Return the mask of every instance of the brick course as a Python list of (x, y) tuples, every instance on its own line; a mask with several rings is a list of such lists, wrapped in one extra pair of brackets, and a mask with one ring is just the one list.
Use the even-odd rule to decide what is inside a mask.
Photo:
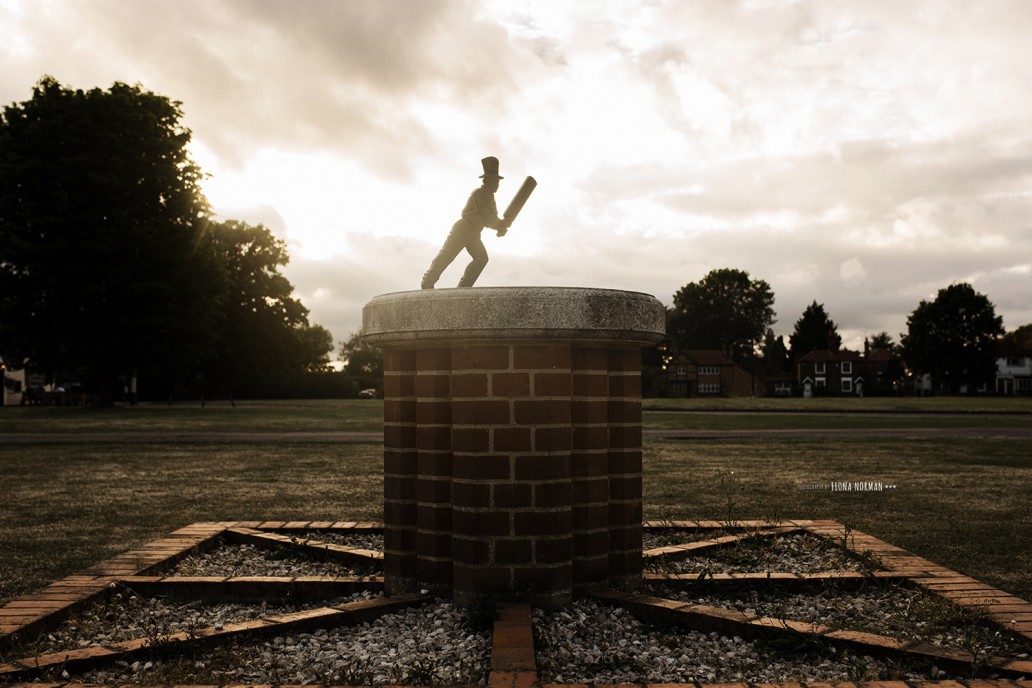
[(437, 345), (424, 349), (412, 344), (385, 357), (385, 589), (393, 594), (428, 587), (468, 603), (496, 593), (513, 592), (549, 607), (612, 585), (634, 589), (641, 580), (641, 457), (640, 354), (638, 348), (589, 344), (515, 341), (509, 343)]

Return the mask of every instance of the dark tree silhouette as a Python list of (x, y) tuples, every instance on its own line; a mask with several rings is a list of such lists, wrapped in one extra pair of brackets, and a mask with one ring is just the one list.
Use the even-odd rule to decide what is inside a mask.
[(675, 295), (668, 330), (673, 345), (683, 350), (721, 350), (738, 363), (753, 356), (766, 331), (775, 322), (774, 297), (768, 284), (762, 280), (751, 280), (747, 271), (725, 268), (711, 271), (699, 282), (686, 284)]
[(361, 331), (351, 335), (348, 340), (342, 343), (339, 354), (339, 359), (345, 364), (344, 371), (363, 388), (382, 388), (384, 363), (382, 351), (378, 348), (367, 343), (363, 338)]
[(765, 375), (777, 375), (790, 371), (791, 366), (787, 348), (783, 336), (776, 336), (772, 329), (768, 329), (761, 345), (762, 370)]
[(935, 300), (930, 302), (923, 300), (907, 319), (908, 332), (902, 336), (902, 348), (904, 359), (912, 371), (931, 375), (934, 382), (944, 386), (951, 392), (956, 392), (965, 384), (969, 393), (975, 393), (980, 385), (991, 385), (995, 379), (1000, 337), (1005, 333), (1001, 317), (996, 315), (994, 306), (987, 297), (977, 292), (968, 283), (958, 283), (939, 290)]
[(793, 361), (798, 361), (801, 357), (814, 350), (837, 351), (841, 345), (841, 338), (837, 331), (837, 325), (830, 319), (823, 306), (814, 301), (811, 305), (807, 306), (799, 320), (795, 324), (794, 330), (789, 339), (790, 356)]
[(31, 100), (6, 107), (0, 119), (0, 356), (61, 380), (72, 378), (94, 385), (101, 403), (111, 403), (117, 377), (140, 374), (144, 397), (198, 383), (230, 392), (289, 393), (304, 371), (325, 370), (333, 344), (329, 331), (308, 324), (306, 308), (293, 295), (293, 287), (278, 269), (288, 261), (286, 246), (265, 228), (234, 221), (213, 223), (199, 184), (203, 176), (186, 152), (191, 133), (180, 125), (180, 104), (133, 86), (117, 83), (108, 90), (72, 91), (47, 76), (35, 86)]
[(869, 341), (869, 347), (872, 349), (883, 349), (892, 352), (896, 352), (899, 348), (897, 344), (893, 341), (893, 337), (886, 331), (882, 331), (872, 336)]
[(211, 257), (197, 247), (208, 209), (200, 188), (201, 172), (185, 150), (191, 133), (180, 125), (180, 104), (137, 87), (116, 83), (108, 90), (70, 90), (47, 76), (35, 86), (30, 100), (5, 107), (0, 123), (0, 344), (5, 361), (27, 362), (36, 370), (87, 379), (99, 390), (101, 403), (111, 402), (116, 378), (133, 370), (170, 377), (184, 376), (203, 354), (214, 313)]
[(296, 386), (303, 371), (325, 370), (328, 354), (333, 348), (332, 336), (324, 327), (307, 323), (308, 310), (293, 294), (293, 286), (279, 270), (290, 261), (285, 243), (260, 224), (255, 226), (235, 220), (210, 224), (202, 242), (217, 261), (222, 297), (219, 301), (218, 323), (212, 335), (212, 354), (205, 382), (219, 391), (236, 395), (245, 394), (270, 395)]

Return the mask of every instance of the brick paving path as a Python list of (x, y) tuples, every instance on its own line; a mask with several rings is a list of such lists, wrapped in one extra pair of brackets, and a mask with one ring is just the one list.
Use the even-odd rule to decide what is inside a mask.
[[(20, 643), (29, 642), (92, 602), (101, 599), (117, 582), (149, 595), (166, 595), (180, 599), (224, 600), (261, 597), (272, 600), (281, 598), (285, 592), (310, 599), (338, 597), (345, 591), (382, 589), (382, 577), (198, 577), (162, 575), (185, 557), (210, 549), (220, 542), (247, 543), (266, 548), (300, 548), (317, 557), (370, 563), (380, 561), (383, 553), (294, 538), (290, 534), (318, 532), (379, 532), (383, 524), (368, 522), (223, 522), (193, 524), (132, 551), (112, 558), (0, 608), (0, 657), (9, 658)], [(845, 545), (856, 554), (868, 551), (880, 558), (883, 569), (872, 574), (841, 572), (818, 574), (715, 574), (709, 577), (725, 586), (754, 583), (758, 576), (795, 588), (833, 580), (840, 583), (851, 580), (870, 585), (872, 580), (896, 581), (984, 613), (991, 624), (1020, 642), (1032, 645), (1032, 604), (855, 530)], [(871, 654), (925, 658), (953, 672), (972, 666), (972, 656), (964, 652), (874, 634), (843, 630), (631, 593), (601, 592), (594, 597), (604, 603), (623, 606), (645, 621), (748, 637), (818, 637), (824, 642)], [(392, 612), (431, 601), (428, 596), (411, 594), (318, 608), (196, 631), (174, 637), (180, 646), (362, 623)], [(529, 605), (513, 603), (499, 605), (493, 634), (488, 683), (491, 688), (537, 688), (538, 678)], [(72, 672), (117, 658), (129, 658), (149, 649), (149, 639), (140, 639), (0, 662), (0, 685), (56, 687), (75, 684), (17, 683), (50, 676), (48, 670), (67, 669)], [(987, 660), (994, 673), (1008, 678), (990, 681), (857, 682), (811, 683), (812, 688), (1032, 688), (1032, 661), (1000, 657)], [(791, 532), (805, 532), (839, 541), (844, 528), (836, 522), (800, 520), (774, 524), (756, 521), (742, 522), (739, 526), (770, 537)], [(645, 523), (646, 529), (703, 531), (721, 528), (721, 523), (706, 521)], [(645, 556), (680, 556), (682, 552), (725, 545), (724, 538), (646, 551)], [(648, 578), (669, 584), (698, 579), (698, 575), (649, 574)], [(800, 684), (741, 684), (721, 688), (799, 688)]]

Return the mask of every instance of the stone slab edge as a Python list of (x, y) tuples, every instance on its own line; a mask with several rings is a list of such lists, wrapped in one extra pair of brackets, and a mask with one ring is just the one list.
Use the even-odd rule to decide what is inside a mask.
[(398, 292), (374, 297), (363, 309), (363, 335), (370, 344), (412, 344), (436, 341), (523, 341), (537, 339), (614, 342), (642, 345), (655, 343), (665, 335), (665, 309), (655, 297), (637, 292), (600, 289), (553, 287), (495, 287)]

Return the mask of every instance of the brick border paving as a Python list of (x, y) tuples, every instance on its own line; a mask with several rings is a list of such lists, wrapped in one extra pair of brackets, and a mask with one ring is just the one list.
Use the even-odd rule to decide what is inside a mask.
[[(248, 599), (290, 596), (315, 599), (365, 590), (382, 591), (381, 576), (347, 577), (192, 577), (161, 574), (189, 555), (209, 550), (220, 542), (246, 543), (269, 548), (295, 547), (314, 557), (349, 562), (382, 563), (382, 552), (334, 545), (309, 538), (301, 540), (290, 535), (315, 532), (382, 532), (383, 524), (372, 522), (236, 521), (191, 524), (139, 548), (112, 558), (0, 607), (0, 652), (34, 638), (106, 594), (117, 584), (181, 599)], [(1032, 604), (861, 532), (849, 531), (834, 521), (799, 520), (776, 523), (749, 520), (737, 523), (743, 534), (645, 551), (646, 557), (683, 558), (703, 549), (725, 547), (748, 535), (776, 536), (803, 531), (837, 540), (858, 557), (869, 551), (880, 559), (882, 570), (871, 573), (835, 572), (816, 574), (776, 573), (707, 575), (707, 582), (741, 585), (774, 582), (789, 588), (848, 582), (897, 581), (962, 607), (984, 611), (987, 619), (1015, 639), (1032, 645)], [(752, 637), (776, 635), (808, 635), (870, 653), (905, 655), (932, 659), (942, 666), (957, 668), (971, 665), (970, 654), (869, 633), (837, 630), (813, 624), (746, 615), (736, 611), (683, 603), (641, 594), (610, 591), (594, 595), (602, 602), (624, 606), (644, 619)], [(231, 636), (272, 634), (368, 621), (386, 613), (429, 602), (430, 596), (410, 594), (273, 616), (169, 638), (182, 642), (215, 642)], [(538, 682), (530, 605), (499, 603), (493, 633), (488, 683), (490, 688), (560, 688)], [(987, 681), (858, 682), (763, 684), (669, 684), (665, 686), (720, 688), (1017, 688), (1032, 688), (1032, 662), (996, 657), (988, 662), (998, 674), (1012, 678)], [(19, 683), (55, 666), (86, 667), (147, 649), (146, 638), (0, 663), (0, 684), (8, 686), (73, 687), (75, 683)], [(718, 521), (659, 521), (644, 523), (645, 530), (707, 531), (725, 527)], [(646, 574), (646, 580), (700, 583), (699, 574)], [(565, 688), (580, 688), (580, 684), (565, 684)]]

